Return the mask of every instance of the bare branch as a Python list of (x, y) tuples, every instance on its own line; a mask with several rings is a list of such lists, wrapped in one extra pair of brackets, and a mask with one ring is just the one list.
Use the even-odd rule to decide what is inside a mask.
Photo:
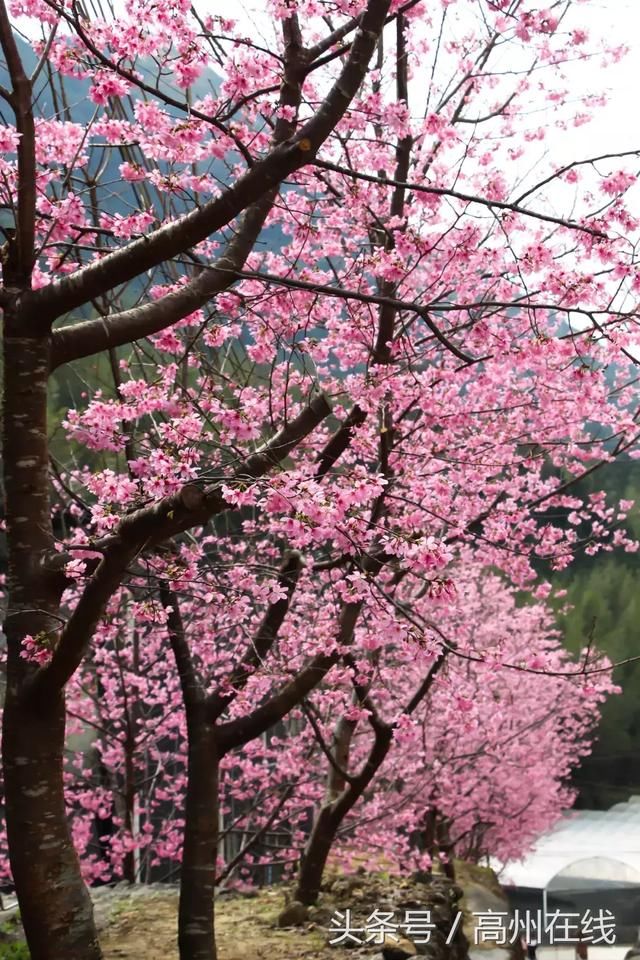
[(53, 25), (41, 54), (38, 62), (30, 78), (31, 85), (34, 85), (40, 73), (48, 60), (52, 45), (57, 33), (59, 21), (56, 21)]
[[(13, 90), (5, 97), (12, 106), (20, 139), (17, 148), (18, 163), (17, 202), (17, 218), (15, 239), (8, 238), (9, 248), (3, 261), (3, 277), (5, 286), (16, 284), (22, 286), (28, 283), (34, 263), (36, 195), (35, 129), (32, 102), (32, 86), (26, 74), (15, 40), (4, 0), (0, 0), (0, 45), (4, 53)], [(10, 247), (15, 242), (15, 251)]]
[[(473, 364), (487, 358), (474, 358), (464, 353), (447, 338), (430, 317), (429, 310), (440, 311), (465, 309), (463, 305), (439, 304), (422, 305), (414, 301), (408, 301), (380, 295), (363, 293), (355, 290), (307, 281), (298, 278), (284, 277), (257, 271), (241, 271), (240, 276), (250, 279), (255, 279), (293, 289), (300, 289), (335, 297), (342, 299), (393, 307), (395, 309), (411, 311), (421, 317), (438, 341), (459, 360), (466, 364)], [(467, 306), (482, 306), (485, 304), (472, 304)], [(513, 304), (500, 304), (506, 306), (513, 306)]]
[(582, 160), (574, 161), (559, 168), (551, 174), (528, 189), (518, 197), (514, 202), (518, 205), (534, 193), (554, 180), (560, 177), (571, 170), (579, 166), (590, 165), (603, 160), (620, 159), (632, 156), (636, 156), (640, 155), (640, 150), (622, 151), (624, 152), (603, 154)]
[(160, 597), (165, 610), (169, 610), (167, 621), (170, 642), (179, 678), (188, 719), (189, 721), (193, 708), (204, 702), (204, 690), (197, 676), (185, 632), (177, 595), (165, 585), (160, 588)]
[(403, 181), (379, 175), (368, 174), (332, 163), (316, 159), (314, 166), (341, 174), (349, 178), (387, 186), (391, 186), (413, 192), (454, 198), (472, 204), (477, 204), (492, 209), (504, 210), (516, 214), (582, 232), (601, 239), (607, 239), (607, 234), (598, 228), (592, 227), (569, 220), (521, 207), (518, 201), (511, 202), (493, 200), (453, 189)]

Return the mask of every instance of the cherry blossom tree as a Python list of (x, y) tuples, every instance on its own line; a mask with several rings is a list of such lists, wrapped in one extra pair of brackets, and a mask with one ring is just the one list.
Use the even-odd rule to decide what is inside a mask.
[[(606, 666), (592, 648), (583, 650), (583, 662), (576, 667), (563, 650), (549, 610), (540, 602), (518, 607), (513, 594), (496, 576), (459, 577), (457, 605), (448, 607), (431, 627), (448, 655), (429, 692), (414, 714), (398, 713), (397, 687), (378, 679), (377, 709), (394, 723), (395, 739), (373, 788), (364, 797), (348, 823), (341, 821), (337, 852), (343, 861), (371, 867), (383, 861), (385, 868), (430, 870), (437, 857), (447, 866), (453, 855), (476, 862), (487, 854), (504, 861), (520, 858), (530, 845), (574, 800), (566, 778), (589, 749), (600, 702), (613, 690)], [(347, 719), (352, 751), (362, 754), (356, 738), (363, 733), (363, 719), (346, 712), (335, 728), (340, 735)], [(335, 770), (330, 766), (324, 803), (319, 812), (337, 808), (329, 786), (336, 781)], [(422, 677), (413, 660), (407, 660), (401, 676), (417, 684)], [(301, 897), (317, 895), (318, 882), (306, 884), (302, 868), (298, 892)], [(342, 774), (343, 791), (351, 786)]]
[[(4, 789), (10, 862), (31, 953), (42, 958), (97, 960), (101, 952), (67, 819), (63, 761), (67, 689), (93, 682), (82, 666), (92, 644), (127, 675), (118, 695), (131, 697), (137, 675), (150, 708), (182, 690), (188, 733), (183, 880), (201, 915), (198, 925), (182, 921), (182, 957), (213, 957), (214, 795), (219, 757), (249, 744), (323, 685), (370, 662), (372, 626), (399, 646), (430, 633), (397, 598), (407, 584), (435, 606), (454, 589), (448, 569), (473, 542), (475, 569), (493, 566), (520, 588), (534, 587), (537, 561), (561, 568), (577, 549), (634, 548), (622, 526), (627, 505), (573, 497), (571, 483), (622, 454), (633, 455), (637, 435), (634, 346), (637, 225), (624, 200), (635, 181), (625, 157), (581, 158), (562, 168), (549, 164), (519, 185), (516, 163), (545, 133), (531, 125), (529, 109), (541, 92), (558, 106), (557, 125), (581, 123), (592, 102), (562, 110), (569, 60), (587, 55), (587, 34), (568, 1), (545, 10), (528, 0), (266, 4), (258, 31), (175, 0), (97, 6), (93, 17), (76, 1), (18, 0), (0, 9), (4, 78), (0, 94), (13, 119), (3, 127), (1, 202), (7, 215), (0, 300), (4, 318), (3, 461), (8, 563), (6, 608), (7, 682), (3, 724)], [(177, 665), (166, 687), (140, 652), (148, 616)], [(136, 815), (126, 765), (137, 755), (141, 718), (130, 713), (122, 770), (122, 822), (130, 835)], [(208, 658), (188, 640), (195, 601), (219, 624)], [(64, 387), (70, 399), (50, 436), (47, 416)], [(120, 854), (124, 870), (136, 871), (125, 844)], [(29, 45), (14, 31), (27, 17)], [(88, 698), (114, 695), (93, 686)]]
[[(291, 713), (286, 726), (270, 742), (258, 737), (227, 753), (220, 763), (219, 810), (215, 793), (204, 794), (201, 815), (209, 860), (221, 813), (228, 829), (244, 835), (239, 853), (218, 860), (216, 878), (249, 876), (271, 855), (260, 848), (266, 834), (281, 834), (277, 857), (292, 873), (305, 845), (297, 897), (314, 901), (329, 851), (339, 863), (422, 869), (454, 852), (474, 860), (486, 854), (512, 860), (571, 803), (566, 777), (588, 749), (600, 702), (611, 687), (609, 671), (593, 649), (586, 650), (578, 666), (563, 651), (548, 608), (541, 600), (520, 607), (504, 580), (477, 571), (456, 576), (457, 595), (440, 604), (437, 624), (426, 619), (421, 635), (383, 643), (373, 614), (357, 645), (369, 654), (357, 665), (351, 658)], [(88, 879), (144, 878), (153, 864), (181, 861), (188, 759), (190, 691), (179, 704), (178, 676), (195, 684), (194, 657), (203, 676), (219, 674), (221, 636), (233, 627), (218, 620), (213, 632), (202, 603), (190, 607), (183, 602), (184, 619), (169, 607), (155, 609), (146, 601), (96, 635), (96, 654), (85, 662), (70, 714), (97, 730), (101, 766), (88, 771), (82, 750), (68, 776), (67, 795), (77, 829), (75, 838)], [(292, 557), (282, 575), (288, 594), (277, 600), (255, 632), (263, 643), (289, 609), (298, 558)], [(107, 822), (116, 810), (117, 828), (98, 857), (93, 833), (94, 817)], [(249, 675), (234, 668), (226, 699), (241, 697)], [(433, 602), (420, 596), (411, 605), (412, 619), (433, 613)], [(167, 632), (181, 661), (177, 676), (165, 654)], [(209, 751), (204, 759), (193, 758), (196, 775), (214, 767)], [(121, 639), (136, 622), (139, 642), (124, 646)], [(271, 648), (271, 674), (286, 670)], [(239, 715), (244, 718), (257, 698), (251, 695)], [(133, 746), (131, 718), (139, 719)], [(309, 809), (318, 808), (309, 832)], [(267, 682), (253, 674), (252, 684)], [(406, 590), (399, 604), (410, 603)], [(196, 819), (186, 811), (187, 825)]]

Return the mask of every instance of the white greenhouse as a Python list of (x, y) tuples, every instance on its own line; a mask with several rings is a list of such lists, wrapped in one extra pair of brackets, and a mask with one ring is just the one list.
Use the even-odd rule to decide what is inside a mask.
[(636, 940), (640, 923), (640, 796), (634, 796), (627, 802), (617, 804), (607, 811), (577, 811), (568, 813), (554, 829), (540, 838), (533, 849), (522, 861), (493, 865), (509, 894), (512, 906), (520, 911), (542, 909), (544, 915), (549, 916), (552, 912), (610, 910), (616, 918), (617, 943), (631, 943)]

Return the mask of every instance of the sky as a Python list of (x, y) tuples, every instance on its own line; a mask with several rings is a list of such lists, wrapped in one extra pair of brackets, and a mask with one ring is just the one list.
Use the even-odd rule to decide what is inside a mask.
[[(575, 65), (569, 68), (576, 96), (582, 92), (610, 92), (607, 107), (598, 109), (591, 123), (581, 127), (574, 128), (566, 135), (550, 130), (545, 149), (552, 158), (555, 167), (580, 157), (593, 156), (601, 153), (640, 149), (640, 0), (575, 0), (574, 6), (563, 26), (580, 27), (588, 30), (590, 41), (586, 46), (596, 46), (603, 42), (612, 47), (627, 46), (629, 51), (622, 61), (603, 69), (597, 58), (587, 64)], [(266, 4), (261, 0), (240, 0), (233, 15), (246, 22), (250, 33), (266, 31), (265, 35), (271, 33), (271, 24), (263, 13)], [(223, 0), (207, 0), (212, 12), (222, 12)], [(554, 0), (546, 0), (546, 6), (554, 7)], [(539, 0), (539, 7), (545, 6), (545, 0)], [(553, 119), (549, 112), (549, 127)]]
[[(607, 89), (609, 99), (606, 107), (597, 110), (591, 123), (575, 128), (564, 134), (552, 128), (552, 112), (548, 113), (549, 134), (543, 148), (555, 168), (578, 158), (628, 150), (640, 149), (640, 0), (575, 0), (573, 8), (563, 26), (581, 27), (588, 31), (591, 45), (603, 40), (610, 46), (628, 45), (629, 53), (620, 62), (603, 69), (597, 58), (589, 63), (570, 66), (571, 86), (577, 97), (582, 92), (601, 92)], [(250, 33), (271, 32), (272, 26), (265, 14), (266, 0), (236, 0), (232, 15), (246, 22)], [(203, 0), (202, 6), (211, 14), (229, 15), (228, 0)], [(21, 17), (16, 23), (27, 35), (41, 34), (34, 22)], [(113, 0), (117, 10), (123, 0)], [(554, 7), (554, 0), (546, 0), (548, 7)], [(544, 109), (540, 118), (544, 125)]]
[[(577, 0), (570, 16), (572, 25), (586, 28), (594, 41), (603, 38), (613, 46), (628, 45), (629, 53), (620, 63), (603, 70), (594, 64), (576, 72), (576, 89), (610, 88), (610, 99), (607, 108), (600, 111), (594, 123), (582, 132), (576, 130), (575, 137), (591, 148), (597, 140), (599, 145), (623, 150), (639, 147), (640, 140), (640, 0)], [(232, 14), (242, 20), (244, 11), (247, 21), (260, 28), (261, 10), (267, 5), (259, 0), (239, 0)], [(227, 0), (204, 0), (207, 13), (228, 15), (230, 11)], [(34, 21), (19, 17), (15, 23), (28, 34), (34, 35)], [(546, 0), (549, 7), (554, 6), (554, 0)], [(255, 15), (246, 16), (250, 9)], [(544, 0), (540, 0), (540, 6), (544, 6)], [(119, 0), (114, 5), (119, 7)]]
[(613, 45), (627, 45), (630, 53), (619, 63), (603, 70), (592, 64), (580, 72), (577, 82), (587, 88), (609, 88), (609, 101), (607, 107), (599, 111), (591, 124), (573, 131), (570, 142), (555, 144), (562, 154), (558, 160), (563, 163), (569, 154), (587, 155), (640, 148), (640, 0), (595, 0), (587, 5), (577, 5), (573, 18), (588, 30), (592, 39), (604, 38)]

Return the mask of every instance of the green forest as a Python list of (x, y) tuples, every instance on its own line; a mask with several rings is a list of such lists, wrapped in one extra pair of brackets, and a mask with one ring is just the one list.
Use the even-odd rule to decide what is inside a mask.
[[(558, 624), (568, 649), (577, 652), (584, 648), (592, 637), (595, 646), (606, 653), (614, 663), (629, 660), (629, 651), (634, 650), (640, 617), (640, 593), (637, 588), (640, 554), (612, 551), (591, 557), (581, 554), (563, 574), (552, 574), (555, 587), (567, 590), (567, 595), (556, 601)], [(640, 776), (636, 761), (640, 756), (638, 737), (640, 730), (640, 662), (626, 662), (617, 667), (614, 676), (623, 692), (609, 698), (603, 707), (597, 738), (591, 756), (585, 759), (575, 773), (575, 784), (579, 791), (577, 806), (588, 809), (606, 809), (640, 791)], [(610, 496), (637, 501), (629, 514), (628, 526), (636, 538), (640, 536), (640, 463), (628, 460), (619, 460), (611, 463), (585, 481), (580, 493), (604, 488)]]

